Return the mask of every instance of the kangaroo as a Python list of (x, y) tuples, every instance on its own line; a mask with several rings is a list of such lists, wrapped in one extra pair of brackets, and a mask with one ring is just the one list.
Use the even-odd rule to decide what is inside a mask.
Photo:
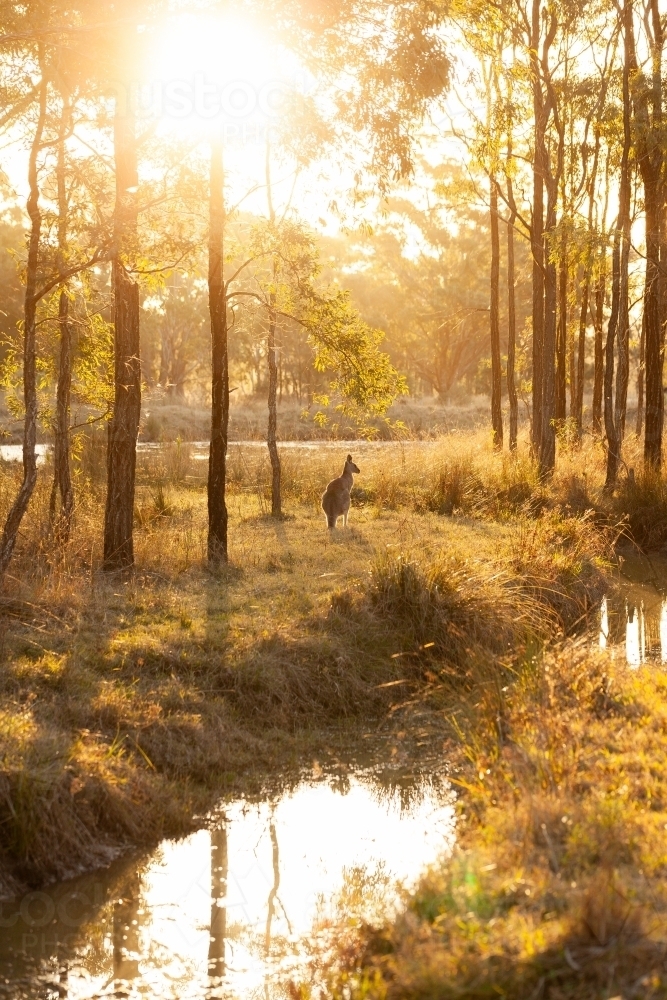
[(344, 526), (347, 526), (348, 516), (350, 505), (350, 493), (353, 483), (353, 474), (359, 474), (360, 470), (352, 460), (352, 456), (348, 454), (342, 475), (329, 483), (322, 499), (322, 508), (325, 513), (328, 528), (332, 530), (336, 528), (338, 518), (343, 515), (344, 521)]

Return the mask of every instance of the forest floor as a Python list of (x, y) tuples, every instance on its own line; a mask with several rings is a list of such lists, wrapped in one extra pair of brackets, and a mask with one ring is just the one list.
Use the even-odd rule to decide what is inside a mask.
[[(427, 875), (394, 924), (337, 936), (346, 944), (313, 971), (333, 994), (345, 987), (360, 996), (594, 996), (632, 975), (640, 996), (663, 996), (664, 867), (667, 862), (667, 689), (657, 671), (628, 672), (608, 655), (591, 651), (586, 629), (598, 623), (600, 599), (613, 583), (614, 544), (622, 534), (654, 548), (667, 539), (667, 492), (655, 478), (621, 484), (613, 499), (601, 494), (602, 456), (595, 444), (564, 454), (552, 483), (540, 484), (524, 445), (516, 457), (493, 455), (486, 434), (450, 435), (439, 442), (354, 446), (359, 467), (350, 526), (329, 536), (317, 503), (326, 481), (339, 471), (336, 451), (283, 452), (285, 520), (267, 517), (267, 464), (261, 449), (229, 449), (230, 566), (218, 575), (205, 570), (206, 506), (203, 462), (181, 442), (140, 457), (135, 534), (136, 571), (108, 577), (99, 570), (104, 492), (100, 441), (87, 442), (76, 463), (77, 514), (71, 541), (58, 547), (48, 529), (49, 465), (45, 465), (2, 599), (0, 702), (0, 895), (104, 863), (123, 844), (149, 844), (200, 825), (214, 800), (226, 791), (260, 792), (279, 776), (284, 783), (322, 763), (415, 743), (415, 756), (446, 755), (459, 789), (459, 847), (453, 859)], [(8, 464), (2, 470), (0, 505), (5, 509), (18, 482), (18, 469)]]

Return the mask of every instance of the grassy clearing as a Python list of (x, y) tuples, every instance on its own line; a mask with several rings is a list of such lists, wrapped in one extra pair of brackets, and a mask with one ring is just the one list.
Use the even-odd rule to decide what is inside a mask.
[(388, 1000), (506, 997), (582, 1000), (667, 997), (667, 894), (664, 880), (667, 856), (667, 679), (652, 669), (634, 671), (580, 643), (566, 645), (537, 659), (524, 662), (516, 683), (501, 687), (489, 671), (478, 671), (474, 694), (466, 704), (458, 697), (449, 751), (459, 762), (459, 843), (453, 856), (425, 873), (415, 890), (405, 896), (400, 916), (384, 925), (337, 928), (337, 946), (313, 968), (311, 983), (299, 992), (304, 999), (323, 987), (326, 996)]
[[(337, 470), (336, 454), (284, 455), (288, 519), (278, 522), (264, 516), (266, 495), (257, 453), (231, 449), (231, 566), (216, 577), (204, 570), (206, 508), (201, 463), (177, 442), (163, 452), (141, 456), (135, 535), (136, 573), (125, 579), (99, 573), (103, 500), (101, 449), (86, 448), (78, 468), (76, 525), (70, 545), (55, 549), (48, 531), (48, 468), (43, 474), (2, 602), (0, 700), (0, 823), (3, 829), (0, 874), (3, 892), (105, 861), (117, 844), (150, 842), (189, 830), (223, 790), (259, 790), (278, 774), (287, 781), (316, 758), (353, 756), (365, 737), (401, 724), (415, 707), (408, 740), (419, 741), (426, 726), (440, 746), (443, 706), (473, 686), (475, 664), (494, 656), (506, 660), (547, 637), (581, 627), (603, 590), (602, 560), (609, 555), (609, 538), (589, 521), (550, 512), (539, 518), (520, 512), (499, 520), (449, 517), (374, 500), (357, 501), (350, 530), (329, 537), (317, 506), (323, 485)], [(401, 476), (368, 445), (360, 479), (372, 490), (382, 476)], [(7, 505), (18, 471), (8, 467), (1, 480), (0, 504)], [(428, 464), (431, 451), (413, 454), (397, 445), (406, 462)]]

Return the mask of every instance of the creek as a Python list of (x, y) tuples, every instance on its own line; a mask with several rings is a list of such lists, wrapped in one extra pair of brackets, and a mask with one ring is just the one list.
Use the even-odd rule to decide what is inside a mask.
[(0, 904), (0, 997), (14, 1000), (81, 999), (115, 996), (181, 1000), (221, 997), (242, 999), (285, 997), (290, 979), (307, 977), (308, 959), (343, 912), (347, 921), (391, 913), (402, 884), (408, 885), (454, 842), (454, 813), (447, 779), (422, 781), (411, 774), (385, 770), (380, 774), (371, 769), (335, 776), (315, 775), (292, 788), (255, 802), (239, 799), (220, 803), (208, 826), (180, 841), (165, 842), (149, 854), (119, 857), (110, 867)]
[(636, 667), (644, 663), (667, 663), (667, 556), (659, 554), (649, 556), (637, 551), (625, 550), (620, 558), (620, 570), (617, 584), (601, 602), (598, 641), (600, 648), (608, 648), (613, 656), (624, 657), (629, 666)]

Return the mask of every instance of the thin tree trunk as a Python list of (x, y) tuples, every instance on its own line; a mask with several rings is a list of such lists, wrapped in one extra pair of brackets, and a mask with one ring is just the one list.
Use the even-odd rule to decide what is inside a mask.
[[(591, 301), (591, 288), (590, 261), (587, 256), (584, 260), (584, 272), (581, 296), (577, 358), (575, 412), (577, 434), (580, 439), (583, 433), (583, 417), (585, 385), (586, 339), (589, 306)], [(591, 238), (594, 231), (593, 219), (596, 202), (596, 187), (599, 164), (600, 144), (600, 131), (596, 127), (593, 164), (587, 186), (588, 200), (588, 233)], [(601, 392), (602, 384), (600, 379), (598, 396), (596, 398), (598, 362), (597, 326), (594, 321), (595, 340), (593, 429), (599, 431), (599, 418), (597, 429), (595, 425), (595, 404), (601, 405)], [(601, 329), (599, 351), (602, 356)]]
[(562, 258), (559, 263), (558, 272), (558, 310), (556, 360), (556, 404), (555, 417), (557, 421), (562, 422), (566, 417), (567, 379), (567, 275), (566, 248), (563, 244), (562, 251)]
[(502, 374), (500, 342), (499, 303), (500, 293), (500, 251), (498, 201), (498, 191), (495, 178), (490, 175), (490, 213), (491, 247), (490, 316), (491, 360), (492, 366), (491, 409), (493, 445), (496, 450), (502, 450), (503, 438), (502, 404), (501, 400), (502, 384)]
[[(540, 472), (542, 476), (550, 476), (555, 468), (556, 452), (555, 418), (556, 414), (556, 358), (558, 281), (556, 265), (549, 253), (545, 253), (545, 302), (542, 388), (542, 432), (540, 456)], [(549, 170), (547, 189), (548, 193), (545, 232), (546, 241), (552, 240), (556, 229), (557, 219), (556, 215), (560, 175), (562, 171), (563, 159), (563, 139), (562, 134), (559, 138), (557, 175), (553, 176)], [(546, 154), (543, 161), (547, 163)]]
[(595, 308), (593, 314), (594, 336), (594, 380), (592, 410), (592, 429), (594, 433), (602, 434), (602, 411), (604, 364), (603, 331), (605, 288), (606, 283), (603, 271), (597, 277), (594, 292), (594, 302)]
[[(60, 494), (61, 511), (56, 530), (57, 537), (65, 543), (69, 538), (73, 508), (73, 494), (70, 464), (70, 442), (69, 438), (71, 382), (72, 376), (71, 341), (71, 328), (69, 320), (69, 296), (64, 285), (59, 295), (59, 321), (60, 345), (57, 387), (54, 451), (54, 478), (50, 505), (52, 522), (56, 515), (57, 495)], [(58, 211), (58, 268), (61, 273), (65, 270), (67, 245), (68, 211), (66, 185), (65, 139), (71, 112), (68, 102), (63, 100), (56, 172), (57, 176)]]
[[(619, 174), (619, 208), (612, 254), (612, 301), (605, 352), (604, 395), (604, 415), (607, 440), (607, 461), (605, 489), (612, 490), (617, 478), (622, 438), (621, 410), (618, 398), (614, 406), (613, 393), (614, 361), (614, 344), (617, 337), (619, 341), (619, 368), (622, 364), (623, 348), (621, 343), (625, 337), (629, 322), (628, 307), (628, 267), (630, 232), (630, 213), (631, 191), (629, 158), (631, 144), (629, 79), (631, 59), (631, 39), (627, 21), (632, 22), (632, 0), (625, 0), (624, 13), (623, 115), (624, 133), (622, 156)], [(620, 383), (617, 379), (617, 397)]]
[(136, 191), (138, 182), (135, 120), (133, 114), (118, 101), (114, 121), (114, 150), (116, 181), (116, 193), (112, 271), (114, 302), (114, 401), (113, 415), (108, 425), (107, 492), (105, 515), (103, 568), (109, 571), (130, 567), (134, 564), (133, 541), (133, 527), (137, 440), (141, 409), (140, 327), (139, 286), (126, 269), (127, 257), (136, 253), (137, 223)]
[(541, 0), (532, 0), (531, 27), (531, 63), (535, 133), (533, 173), (533, 212), (531, 234), (532, 266), (532, 404), (532, 441), (534, 454), (539, 454), (542, 440), (543, 356), (544, 350), (545, 296), (544, 252), (544, 188), (545, 166), (543, 161), (545, 128), (543, 101), (538, 59), (541, 19)]
[(30, 151), (28, 172), (29, 190), (27, 210), (30, 221), (30, 230), (26, 268), (24, 308), (23, 369), (24, 403), (25, 409), (23, 447), (23, 479), (17, 495), (7, 515), (0, 544), (0, 577), (6, 571), (12, 556), (21, 522), (31, 499), (37, 480), (36, 445), (37, 413), (36, 370), (36, 298), (42, 218), (39, 203), (37, 160), (44, 130), (46, 116), (48, 83), (43, 70), (43, 45), (39, 45), (39, 62), (42, 69), (42, 78), (39, 90), (39, 111), (37, 123)]
[(578, 435), (580, 438), (583, 431), (583, 407), (585, 380), (585, 359), (587, 322), (590, 286), (590, 281), (587, 274), (582, 285), (577, 352), (576, 385), (576, 394), (574, 404), (574, 413)]
[(514, 200), (511, 180), (508, 176), (507, 184), (508, 192), (508, 201), (511, 207), (507, 230), (507, 284), (508, 306), (508, 344), (507, 367), (507, 381), (510, 412), (509, 419), (509, 443), (510, 451), (516, 450), (517, 446), (518, 424), (518, 399), (515, 381), (516, 323), (515, 259), (514, 246), (514, 227), (516, 219), (516, 208)]
[[(271, 492), (272, 516), (278, 518), (282, 517), (281, 500), (281, 467), (277, 444), (277, 390), (278, 374), (276, 340), (276, 330), (277, 320), (276, 303), (277, 259), (273, 259), (273, 284), (269, 296), (268, 335), (267, 349), (268, 361), (268, 412), (267, 443), (272, 471), (272, 488)], [(270, 146), (267, 141), (266, 152), (266, 182), (270, 224), (273, 230), (275, 223), (275, 214), (272, 196), (270, 165)]]
[(575, 359), (575, 341), (574, 330), (568, 324), (567, 331), (567, 346), (568, 368), (569, 396), (569, 417), (576, 420), (577, 373)]
[[(621, 269), (620, 279), (621, 283), (621, 292), (618, 334), (618, 364), (616, 380), (615, 411), (615, 421), (619, 446), (622, 446), (625, 430), (628, 385), (629, 381), (629, 301), (628, 274), (630, 242), (630, 208), (628, 203), (628, 211), (623, 238), (620, 263)], [(631, 181), (628, 177), (628, 188)]]
[(645, 367), (645, 336), (646, 332), (645, 315), (645, 309), (643, 311), (640, 338), (639, 351), (639, 360), (637, 372), (637, 409), (636, 432), (637, 438), (641, 438), (643, 426), (644, 406), (644, 389)]
[[(551, 475), (555, 467), (555, 452), (556, 448), (555, 431), (555, 380), (557, 274), (555, 262), (547, 261), (545, 267), (545, 311), (542, 385), (543, 389), (542, 402), (542, 433), (540, 457), (540, 471), (542, 476)], [(553, 232), (555, 225), (555, 202), (548, 206), (547, 217), (547, 232)]]
[(211, 143), (209, 225), (209, 270), (208, 277), (211, 332), (212, 388), (211, 431), (208, 484), (208, 561), (213, 567), (228, 561), (227, 539), (228, 515), (225, 499), (226, 483), (226, 460), (229, 413), (229, 391), (226, 292), (223, 273), (225, 212), (224, 197), (223, 147), (221, 138), (217, 138)]

